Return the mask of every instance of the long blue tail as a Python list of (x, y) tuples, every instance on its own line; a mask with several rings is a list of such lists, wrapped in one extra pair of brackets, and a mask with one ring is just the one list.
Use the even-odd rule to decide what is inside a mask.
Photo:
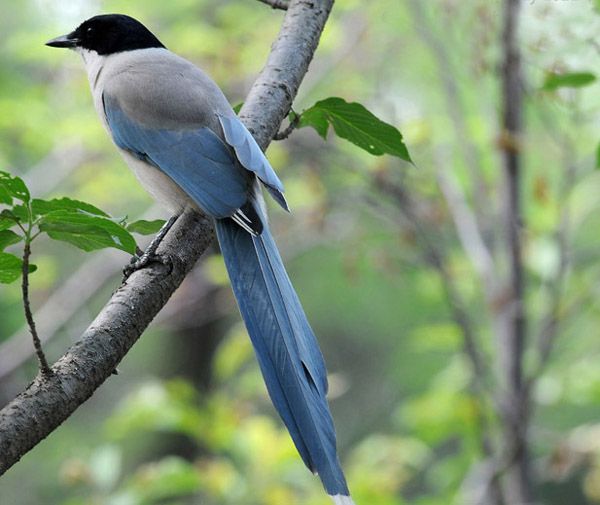
[(271, 399), (284, 422), (304, 462), (313, 473), (318, 473), (328, 494), (332, 495), (337, 503), (353, 503), (350, 498), (344, 475), (337, 456), (335, 432), (326, 397), (328, 387), (325, 366), (319, 346), (285, 270), (280, 255), (263, 217), (263, 232), (257, 236), (252, 236), (229, 219), (216, 220), (217, 235), (236, 298), (255, 350)]

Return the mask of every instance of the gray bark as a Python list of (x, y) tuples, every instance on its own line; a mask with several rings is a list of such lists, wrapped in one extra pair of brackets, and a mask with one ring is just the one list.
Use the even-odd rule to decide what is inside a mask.
[[(174, 292), (213, 239), (213, 229), (210, 220), (198, 215), (187, 214), (178, 220), (161, 245), (158, 252), (172, 259), (172, 271), (163, 265), (156, 264), (134, 273), (115, 293), (79, 341), (68, 350), (52, 367), (52, 377), (37, 376), (31, 385), (0, 411), (0, 474), (4, 473), (27, 452), (47, 436), (72, 414), (112, 373), (118, 364)], [(291, 0), (279, 34), (273, 46), (266, 65), (251, 89), (242, 111), (242, 119), (255, 135), (257, 141), (262, 148), (266, 148), (288, 112), (314, 53), (334, 0)]]

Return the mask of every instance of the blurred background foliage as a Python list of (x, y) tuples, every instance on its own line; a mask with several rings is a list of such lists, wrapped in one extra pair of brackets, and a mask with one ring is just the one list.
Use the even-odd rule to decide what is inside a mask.
[[(444, 249), (449, 275), (475, 323), (477, 342), (494, 366), (494, 340), (482, 289), (458, 238), (439, 181), (449, 175), (477, 211), (493, 249), (502, 241), (493, 218), (501, 199), (499, 64), (500, 2), (441, 0), (339, 0), (294, 107), (298, 112), (331, 95), (359, 102), (402, 131), (417, 169), (392, 157), (372, 157), (349, 144), (332, 139), (328, 144), (306, 128), (269, 147), (268, 156), (283, 178), (293, 215), (272, 209), (273, 226), (292, 278), (321, 343), (331, 376), (330, 401), (349, 483), (357, 505), (468, 504), (486, 463), (481, 452), (481, 429), (494, 436), (499, 430), (492, 403), (479, 402), (472, 389), (472, 368), (464, 353), (461, 329), (452, 317), (443, 280), (427, 258), (427, 242)], [(269, 401), (218, 255), (202, 260), (110, 380), (58, 430), (26, 456), (0, 480), (0, 503), (9, 505), (329, 504), (317, 479), (307, 472)], [(530, 334), (536, 334), (554, 294), (562, 253), (559, 226), (568, 215), (568, 270), (561, 280), (557, 336), (552, 357), (538, 375), (532, 397), (534, 412), (530, 437), (537, 495), (544, 504), (600, 504), (600, 328), (598, 238), (600, 231), (600, 173), (596, 168), (600, 98), (599, 86), (542, 91), (547, 73), (598, 69), (600, 20), (592, 2), (536, 0), (522, 3), (521, 40), (526, 80), (524, 156), (525, 254)], [(79, 56), (45, 48), (42, 43), (100, 12), (123, 12), (143, 20), (170, 49), (197, 63), (214, 77), (234, 105), (241, 101), (260, 70), (283, 15), (253, 0), (73, 0), (65, 3), (48, 0), (3, 1), (0, 32), (0, 168), (23, 177), (37, 197), (67, 196), (88, 201), (117, 216), (165, 218), (125, 167), (96, 118)], [(125, 253), (105, 252), (90, 255), (48, 240), (36, 244), (33, 260), (40, 268), (32, 277), (39, 332), (47, 338), (46, 355), (55, 360), (85, 328), (119, 282)], [(37, 372), (21, 311), (18, 285), (0, 289), (0, 402), (7, 403)], [(406, 219), (396, 187), (409, 194), (420, 220)], [(474, 163), (486, 192), (481, 193), (471, 177)], [(534, 371), (538, 358), (533, 350), (524, 357)]]

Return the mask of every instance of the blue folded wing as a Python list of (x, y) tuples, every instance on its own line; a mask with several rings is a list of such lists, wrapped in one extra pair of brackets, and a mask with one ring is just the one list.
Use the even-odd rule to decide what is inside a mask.
[(105, 95), (103, 97), (105, 114), (114, 140), (117, 146), (150, 163), (173, 179), (205, 212), (218, 219), (231, 216), (248, 201), (252, 179), (246, 171), (242, 170), (230, 149), (213, 131), (206, 127), (178, 130), (147, 127), (128, 117), (116, 101)]
[(285, 210), (290, 211), (283, 194), (284, 190), (283, 185), (260, 148), (251, 134), (235, 114), (231, 116), (218, 115), (219, 120), (222, 127), (226, 142), (234, 148), (237, 157), (241, 164), (248, 170), (255, 173), (264, 184), (267, 189), (272, 196)]

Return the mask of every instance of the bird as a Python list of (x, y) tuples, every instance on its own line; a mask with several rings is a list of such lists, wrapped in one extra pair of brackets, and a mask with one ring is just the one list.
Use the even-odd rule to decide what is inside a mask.
[[(101, 121), (117, 148), (144, 188), (173, 215), (157, 238), (184, 212), (201, 212), (213, 220), (219, 245), (240, 311), (250, 337), (270, 397), (306, 466), (319, 477), (326, 491), (337, 505), (354, 505), (337, 453), (335, 429), (326, 396), (328, 387), (325, 363), (317, 340), (287, 273), (269, 227), (262, 188), (284, 209), (289, 211), (282, 183), (252, 135), (236, 115), (220, 88), (205, 72), (187, 60), (168, 50), (158, 38), (138, 20), (123, 14), (101, 14), (85, 20), (72, 32), (48, 41), (46, 46), (72, 49), (81, 55), (87, 72), (94, 105)], [(154, 240), (140, 259), (139, 267), (154, 254), (158, 244)]]

